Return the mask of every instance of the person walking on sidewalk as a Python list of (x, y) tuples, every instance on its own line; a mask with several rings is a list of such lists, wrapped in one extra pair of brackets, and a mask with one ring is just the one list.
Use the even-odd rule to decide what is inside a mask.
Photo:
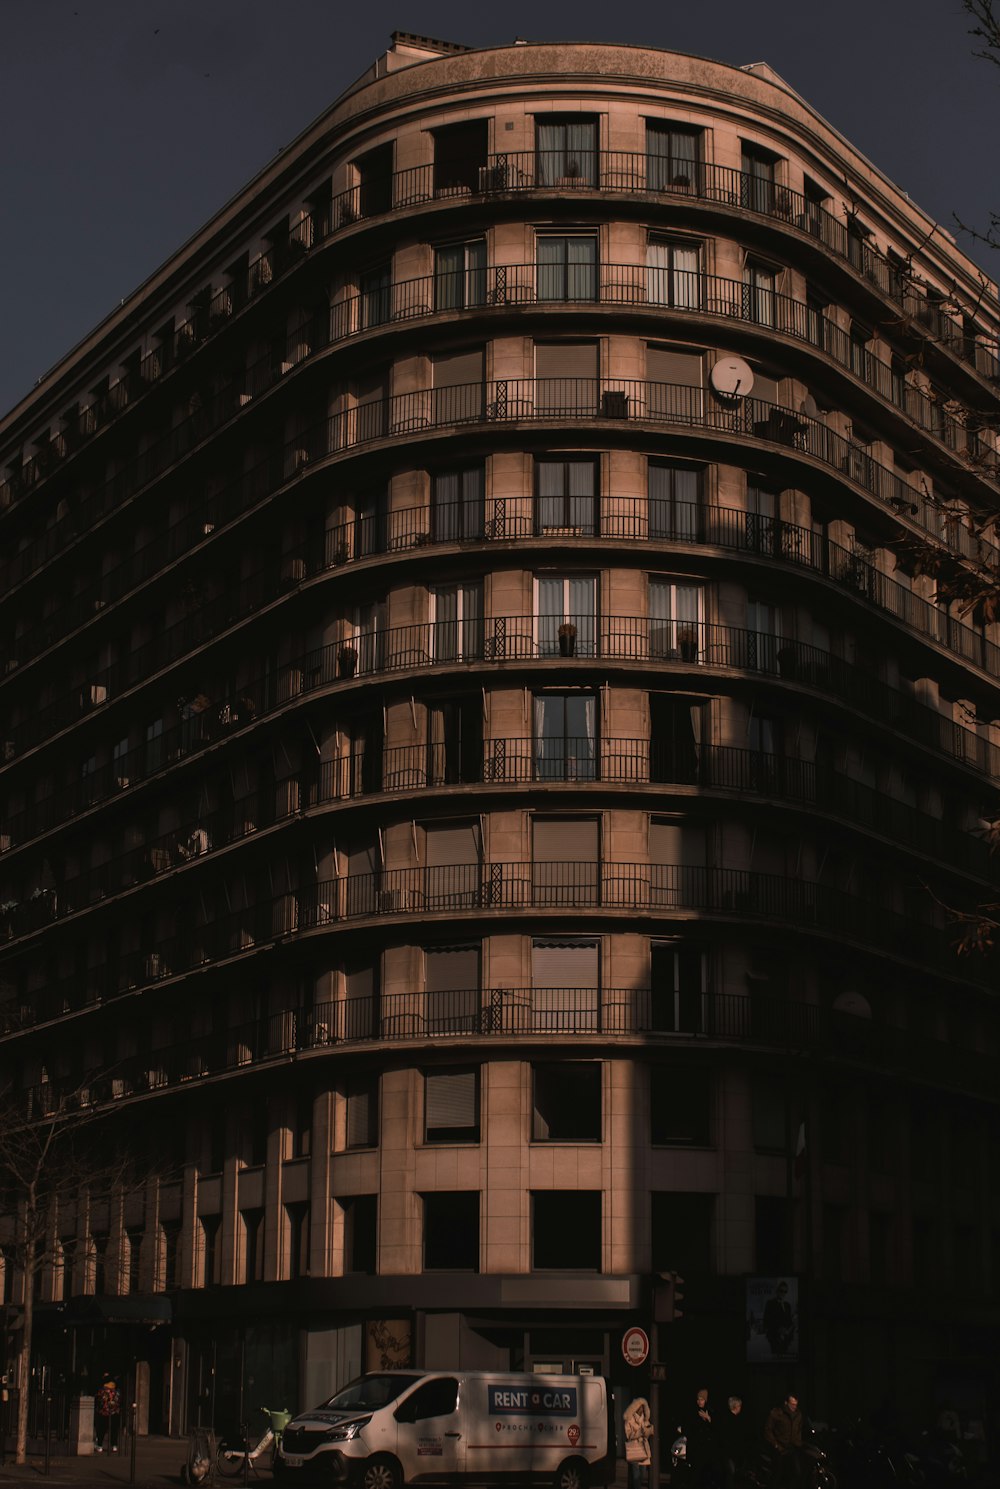
[(630, 1489), (641, 1489), (648, 1481), (648, 1473), (651, 1462), (649, 1439), (654, 1433), (649, 1404), (646, 1398), (639, 1397), (632, 1401), (624, 1412), (624, 1430)]
[(98, 1391), (95, 1401), (95, 1418), (96, 1452), (102, 1454), (107, 1440), (110, 1453), (118, 1453), (121, 1404), (121, 1395), (116, 1382), (109, 1372), (104, 1372), (101, 1386)]

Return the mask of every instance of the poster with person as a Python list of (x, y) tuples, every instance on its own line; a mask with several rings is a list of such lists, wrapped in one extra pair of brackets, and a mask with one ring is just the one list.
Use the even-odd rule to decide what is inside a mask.
[(747, 1278), (746, 1289), (746, 1357), (748, 1363), (795, 1362), (799, 1359), (798, 1277), (764, 1278)]

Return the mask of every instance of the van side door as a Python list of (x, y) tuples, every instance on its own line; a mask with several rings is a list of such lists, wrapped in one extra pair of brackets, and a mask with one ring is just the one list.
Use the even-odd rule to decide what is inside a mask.
[(426, 1381), (397, 1407), (395, 1415), (398, 1426), (397, 1451), (406, 1483), (441, 1483), (464, 1471), (466, 1462), (466, 1440), (459, 1410), (457, 1378), (442, 1376)]

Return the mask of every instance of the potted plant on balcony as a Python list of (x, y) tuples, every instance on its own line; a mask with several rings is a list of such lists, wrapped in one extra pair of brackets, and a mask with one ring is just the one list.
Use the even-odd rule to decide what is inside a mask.
[(682, 660), (688, 663), (696, 661), (698, 653), (698, 638), (696, 629), (691, 626), (686, 626), (679, 629), (677, 637), (678, 649)]
[(565, 622), (558, 627), (558, 639), (560, 655), (567, 657), (575, 655), (576, 647), (577, 629), (576, 625), (570, 622)]
[(351, 645), (343, 645), (339, 653), (338, 660), (339, 676), (348, 678), (353, 677), (356, 671), (358, 656), (357, 649)]

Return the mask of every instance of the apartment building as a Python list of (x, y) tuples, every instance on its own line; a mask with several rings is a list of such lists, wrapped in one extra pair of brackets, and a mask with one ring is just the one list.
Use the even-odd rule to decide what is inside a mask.
[[(28, 1114), (78, 1107), (134, 1151), (147, 1180), (128, 1196), (88, 1195), (52, 1221), (58, 1256), (40, 1282), (37, 1351), (70, 1396), (105, 1359), (136, 1361), (144, 1424), (157, 1431), (248, 1416), (265, 1399), (306, 1407), (362, 1369), (394, 1365), (600, 1370), (633, 1393), (651, 1374), (622, 1358), (624, 1332), (651, 1325), (658, 1274), (684, 1275), (683, 1316), (653, 1339), (671, 1394), (739, 1388), (756, 1407), (793, 1380), (824, 1416), (890, 1398), (912, 1404), (995, 1401), (1000, 1252), (996, 965), (957, 954), (946, 908), (996, 896), (996, 868), (982, 830), (998, 813), (1000, 657), (996, 624), (954, 598), (963, 569), (998, 555), (965, 519), (1000, 501), (998, 299), (957, 244), (770, 70), (624, 46), (518, 44), (477, 51), (401, 34), (367, 73), (60, 364), (0, 423), (0, 1068)], [(785, 1279), (798, 1294), (799, 1334), (768, 1360), (747, 1279)], [(6, 1264), (2, 1299), (16, 1308), (25, 1280)]]

